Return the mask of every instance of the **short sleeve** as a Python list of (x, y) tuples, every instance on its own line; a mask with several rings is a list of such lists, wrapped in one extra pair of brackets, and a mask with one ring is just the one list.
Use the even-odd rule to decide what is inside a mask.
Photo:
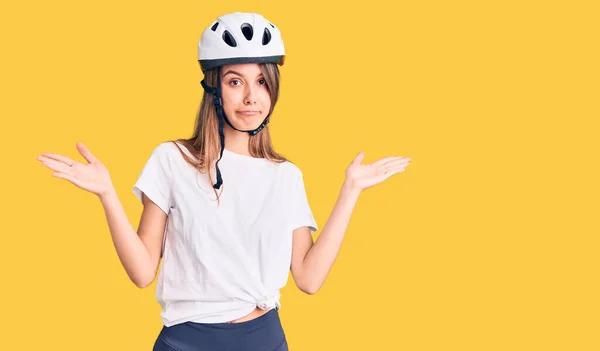
[(133, 187), (133, 192), (140, 202), (142, 202), (142, 192), (164, 212), (168, 215), (171, 204), (171, 190), (172, 178), (170, 156), (168, 143), (162, 143), (155, 148), (144, 166), (139, 176), (137, 181)]
[(292, 225), (292, 230), (304, 226), (308, 226), (311, 233), (316, 232), (318, 228), (309, 204), (302, 174), (300, 173), (293, 188), (291, 193), (292, 203), (292, 213), (291, 217)]

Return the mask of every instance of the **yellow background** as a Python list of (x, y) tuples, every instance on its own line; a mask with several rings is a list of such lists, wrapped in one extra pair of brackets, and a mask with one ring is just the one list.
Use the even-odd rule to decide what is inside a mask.
[(362, 193), (339, 256), (324, 287), (313, 297), (299, 292), (291, 278), (283, 290), (281, 316), (291, 350), (600, 350), (599, 257), (599, 95), (599, 8), (590, 1), (415, 1), (399, 3), (377, 0), (350, 6), (350, 2), (214, 1), (99, 1), (39, 1), (3, 3), (0, 13), (1, 65), (2, 240), (1, 267), (1, 350), (150, 350), (161, 327), (154, 285), (140, 291), (129, 280), (116, 255), (98, 198), (56, 177), (35, 159), (43, 150), (62, 153), (83, 162), (74, 145), (81, 140), (108, 167), (121, 200), (135, 229), (142, 207), (130, 191), (151, 151), (161, 141), (190, 135), (202, 91), (196, 44), (204, 29), (220, 14), (235, 11), (260, 12), (282, 29), (288, 57), (282, 71), (281, 99), (270, 125), (276, 148), (301, 167), (315, 218), (322, 229), (335, 202), (347, 166), (359, 151), (365, 151), (367, 162), (394, 154), (413, 158), (407, 170)]

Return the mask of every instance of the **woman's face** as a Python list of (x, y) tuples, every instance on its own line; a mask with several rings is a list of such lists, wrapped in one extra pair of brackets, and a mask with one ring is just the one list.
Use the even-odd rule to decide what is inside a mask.
[(264, 77), (258, 64), (239, 64), (222, 66), (221, 77), (223, 105), (224, 110), (229, 120), (237, 129), (244, 130), (251, 130), (257, 128), (263, 121), (270, 111), (271, 101), (270, 95)]

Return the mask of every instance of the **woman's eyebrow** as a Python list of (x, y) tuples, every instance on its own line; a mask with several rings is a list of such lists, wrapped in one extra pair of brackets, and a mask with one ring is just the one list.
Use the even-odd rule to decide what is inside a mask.
[(228, 70), (223, 76), (224, 77), (228, 74), (234, 74), (239, 76), (243, 76), (243, 75), (237, 72), (232, 70)]
[[(234, 74), (241, 77), (245, 77), (242, 74), (233, 70), (229, 70), (223, 75), (223, 79), (227, 74)], [(261, 73), (256, 77), (258, 78), (262, 78), (263, 76), (263, 74)]]

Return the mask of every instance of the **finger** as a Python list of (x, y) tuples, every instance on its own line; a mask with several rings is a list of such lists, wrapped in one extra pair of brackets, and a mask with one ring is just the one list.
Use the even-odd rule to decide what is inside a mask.
[(364, 159), (364, 153), (361, 151), (355, 158), (352, 162), (353, 165), (356, 165), (361, 163)]
[(385, 164), (380, 166), (380, 168), (382, 168), (385, 170), (393, 168), (397, 166), (407, 167), (410, 163), (410, 159), (399, 159), (401, 160), (389, 161), (389, 162)]
[(391, 168), (384, 171), (383, 174), (387, 177), (389, 178), (391, 176), (398, 173), (405, 171), (405, 166), (398, 166)]
[(89, 150), (83, 143), (79, 142), (76, 145), (76, 146), (78, 150), (85, 159), (90, 163), (94, 163), (98, 160), (97, 159)]
[(63, 179), (67, 180), (76, 185), (77, 185), (77, 181), (75, 180), (74, 176), (64, 173), (59, 172), (55, 172), (51, 175), (54, 177)]
[(387, 163), (391, 161), (397, 161), (395, 160), (405, 159), (401, 156), (394, 156), (390, 157), (386, 157), (374, 162), (369, 165), (371, 167), (378, 167)]
[(43, 156), (39, 156), (37, 159), (41, 161), (43, 165), (55, 171), (57, 171), (67, 173), (71, 173), (71, 168), (63, 163), (47, 158)]
[(47, 152), (43, 152), (42, 155), (48, 158), (56, 160), (62, 162), (71, 167), (73, 166), (76, 161), (73, 160), (68, 157), (61, 155), (53, 153)]

